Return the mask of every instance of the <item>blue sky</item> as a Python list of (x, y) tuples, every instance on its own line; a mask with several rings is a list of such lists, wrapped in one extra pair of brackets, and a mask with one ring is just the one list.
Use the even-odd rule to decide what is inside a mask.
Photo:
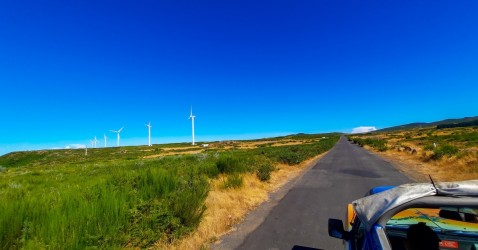
[(144, 123), (152, 122), (153, 143), (190, 140), (189, 108), (192, 104), (196, 117), (196, 140), (256, 138), (292, 133), (349, 132), (360, 126), (374, 126), (379, 128), (419, 121), (428, 122), (443, 119), (478, 115), (478, 24), (478, 1), (339, 1), (335, 0), (289, 1), (40, 1), (5, 0), (0, 2), (0, 103), (2, 118), (0, 122), (0, 155), (11, 151), (47, 148), (63, 148), (70, 144), (87, 144), (95, 135), (99, 138), (106, 133), (112, 146), (115, 135), (107, 131), (123, 127), (122, 144), (132, 145), (146, 144), (147, 129)]

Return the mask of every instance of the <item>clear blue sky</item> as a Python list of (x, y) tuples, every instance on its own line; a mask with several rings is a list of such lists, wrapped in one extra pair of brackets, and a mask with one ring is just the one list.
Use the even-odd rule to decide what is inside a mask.
[(0, 155), (10, 151), (44, 148), (63, 148), (70, 144), (85, 144), (96, 135), (100, 139), (106, 132), (110, 145), (114, 145), (114, 135), (109, 130), (123, 127), (122, 144), (146, 144), (147, 130), (145, 123), (152, 121), (153, 143), (190, 140), (189, 108), (192, 104), (196, 117), (196, 140), (251, 138), (301, 132), (349, 132), (360, 126), (373, 126), (380, 128), (407, 123), (478, 115), (478, 0), (444, 1), (349, 1), (327, 0), (293, 1), (196, 1), (167, 0), (121, 1), (40, 1), (2, 0), (0, 4)]

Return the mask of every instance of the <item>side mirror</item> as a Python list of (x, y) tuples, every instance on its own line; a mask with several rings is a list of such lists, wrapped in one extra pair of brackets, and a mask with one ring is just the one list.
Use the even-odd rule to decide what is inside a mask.
[(344, 230), (343, 224), (342, 220), (336, 219), (330, 219), (329, 217), (328, 224), (328, 232), (329, 236), (345, 240), (349, 240), (350, 238), (350, 233)]

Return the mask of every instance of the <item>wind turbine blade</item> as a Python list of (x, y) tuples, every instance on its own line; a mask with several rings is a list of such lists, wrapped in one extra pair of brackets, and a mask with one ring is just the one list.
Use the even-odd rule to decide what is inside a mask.
[(118, 133), (122, 131), (124, 127), (122, 127), (122, 128), (118, 130)]
[(110, 131), (110, 132), (117, 133), (119, 131), (111, 130)]

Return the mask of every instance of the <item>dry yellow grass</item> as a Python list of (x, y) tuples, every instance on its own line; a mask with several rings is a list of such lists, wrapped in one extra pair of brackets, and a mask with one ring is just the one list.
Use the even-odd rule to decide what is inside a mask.
[(435, 181), (453, 181), (478, 179), (478, 172), (470, 172), (469, 168), (473, 167), (478, 169), (476, 165), (477, 159), (471, 156), (460, 159), (455, 158), (446, 158), (436, 161), (428, 161), (424, 162), (420, 153), (413, 155), (403, 152), (398, 152), (391, 150), (392, 151), (382, 152), (379, 153), (395, 163), (395, 165), (399, 165), (402, 170), (412, 178), (418, 181), (425, 181), (429, 180), (429, 176), (430, 174)]
[(154, 249), (200, 249), (209, 248), (209, 244), (217, 240), (232, 229), (234, 225), (242, 221), (247, 214), (268, 199), (270, 193), (276, 190), (292, 179), (298, 176), (306, 170), (309, 166), (323, 155), (322, 154), (297, 166), (292, 166), (282, 165), (276, 166), (277, 170), (272, 173), (270, 182), (262, 182), (253, 174), (244, 174), (244, 187), (237, 189), (223, 189), (221, 186), (223, 181), (220, 177), (211, 183), (212, 188), (206, 200), (207, 209), (203, 218), (197, 230), (184, 238), (171, 244), (160, 241), (155, 244)]
[[(378, 137), (387, 140), (388, 152), (377, 152), (396, 164), (404, 172), (417, 181), (428, 181), (430, 174), (435, 181), (456, 181), (463, 180), (478, 179), (478, 148), (475, 146), (471, 146), (465, 141), (453, 141), (455, 140), (440, 141), (437, 137), (442, 136), (451, 136), (464, 133), (476, 133), (474, 128), (461, 128), (445, 129), (421, 128), (402, 131), (364, 135), (360, 137)], [(432, 152), (424, 149), (424, 141), (432, 141), (438, 140), (438, 145), (443, 144), (449, 144), (457, 147), (463, 153), (459, 158), (457, 155), (450, 157), (443, 157), (438, 160), (430, 160)], [(415, 155), (408, 152), (399, 152), (398, 148), (409, 147), (416, 150)], [(429, 138), (436, 138), (438, 139), (427, 139)], [(421, 140), (424, 138), (429, 140)], [(370, 151), (370, 148), (366, 146)]]

